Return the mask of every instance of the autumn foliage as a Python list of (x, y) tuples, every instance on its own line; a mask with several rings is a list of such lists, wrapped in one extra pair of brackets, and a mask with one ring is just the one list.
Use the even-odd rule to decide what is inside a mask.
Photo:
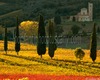
[(21, 21), (20, 27), (21, 35), (26, 36), (34, 36), (35, 34), (35, 37), (38, 33), (38, 22), (36, 21), (23, 21), (22, 23)]

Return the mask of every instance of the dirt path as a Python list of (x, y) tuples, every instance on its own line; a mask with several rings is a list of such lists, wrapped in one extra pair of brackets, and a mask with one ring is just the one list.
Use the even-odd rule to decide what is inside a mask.
[(54, 75), (46, 75), (38, 74), (34, 75), (28, 74), (21, 74), (11, 75), (7, 74), (4, 74), (0, 75), (0, 80), (100, 80), (100, 76), (68, 76), (62, 75), (58, 76)]

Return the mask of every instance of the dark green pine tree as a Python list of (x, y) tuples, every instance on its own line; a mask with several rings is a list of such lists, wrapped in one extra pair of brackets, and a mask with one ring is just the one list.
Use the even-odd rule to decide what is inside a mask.
[(97, 54), (96, 55), (97, 49), (97, 41), (96, 28), (96, 24), (94, 22), (93, 33), (92, 31), (91, 41), (90, 54), (90, 56), (93, 62), (95, 62)]
[(49, 30), (48, 29), (49, 33), (49, 40), (48, 53), (52, 60), (53, 56), (54, 58), (54, 53), (57, 48), (56, 42), (55, 39), (55, 32), (53, 22), (52, 23), (50, 19), (48, 28)]
[(44, 19), (42, 15), (40, 15), (39, 20), (38, 34), (38, 40), (37, 47), (37, 51), (38, 55), (40, 55), (42, 59), (42, 55), (44, 55), (46, 52), (46, 36), (44, 23)]
[(16, 28), (15, 41), (15, 50), (17, 53), (18, 56), (18, 52), (20, 51), (20, 44), (19, 31), (19, 27), (18, 23), (19, 25), (18, 20), (18, 16), (17, 19), (17, 23)]
[(6, 53), (7, 55), (8, 46), (7, 35), (7, 28), (5, 28), (5, 32), (4, 43), (4, 50)]

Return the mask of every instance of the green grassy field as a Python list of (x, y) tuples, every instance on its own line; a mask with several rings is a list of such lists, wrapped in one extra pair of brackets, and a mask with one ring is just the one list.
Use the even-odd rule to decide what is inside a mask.
[(22, 42), (21, 47), (21, 51), (20, 51), (18, 56), (14, 50), (14, 44), (13, 42), (9, 42), (9, 50), (6, 56), (5, 52), (3, 50), (3, 41), (0, 41), (0, 74), (18, 74), (22, 73), (25, 74), (47, 74), (64, 75), (84, 75), (82, 76), (91, 75), (100, 76), (100, 52), (98, 49), (98, 56), (95, 63), (92, 63), (92, 61), (89, 56), (89, 50), (84, 50), (86, 55), (85, 56), (82, 62), (80, 63), (75, 62), (78, 61), (75, 57), (74, 54), (74, 49), (66, 49), (58, 48), (55, 53), (55, 57), (51, 60), (49, 56), (48, 55), (48, 50), (46, 53), (43, 57), (43, 59), (40, 58), (40, 55), (39, 57), (36, 50), (36, 46), (27, 44), (23, 44)]

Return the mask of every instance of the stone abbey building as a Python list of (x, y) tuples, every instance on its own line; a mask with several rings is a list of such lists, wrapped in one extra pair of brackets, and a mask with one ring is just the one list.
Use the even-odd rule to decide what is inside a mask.
[(75, 18), (75, 21), (84, 21), (82, 22), (87, 21), (93, 21), (93, 3), (88, 3), (88, 8), (82, 8), (80, 12), (76, 15), (75, 16), (71, 16), (70, 19)]

